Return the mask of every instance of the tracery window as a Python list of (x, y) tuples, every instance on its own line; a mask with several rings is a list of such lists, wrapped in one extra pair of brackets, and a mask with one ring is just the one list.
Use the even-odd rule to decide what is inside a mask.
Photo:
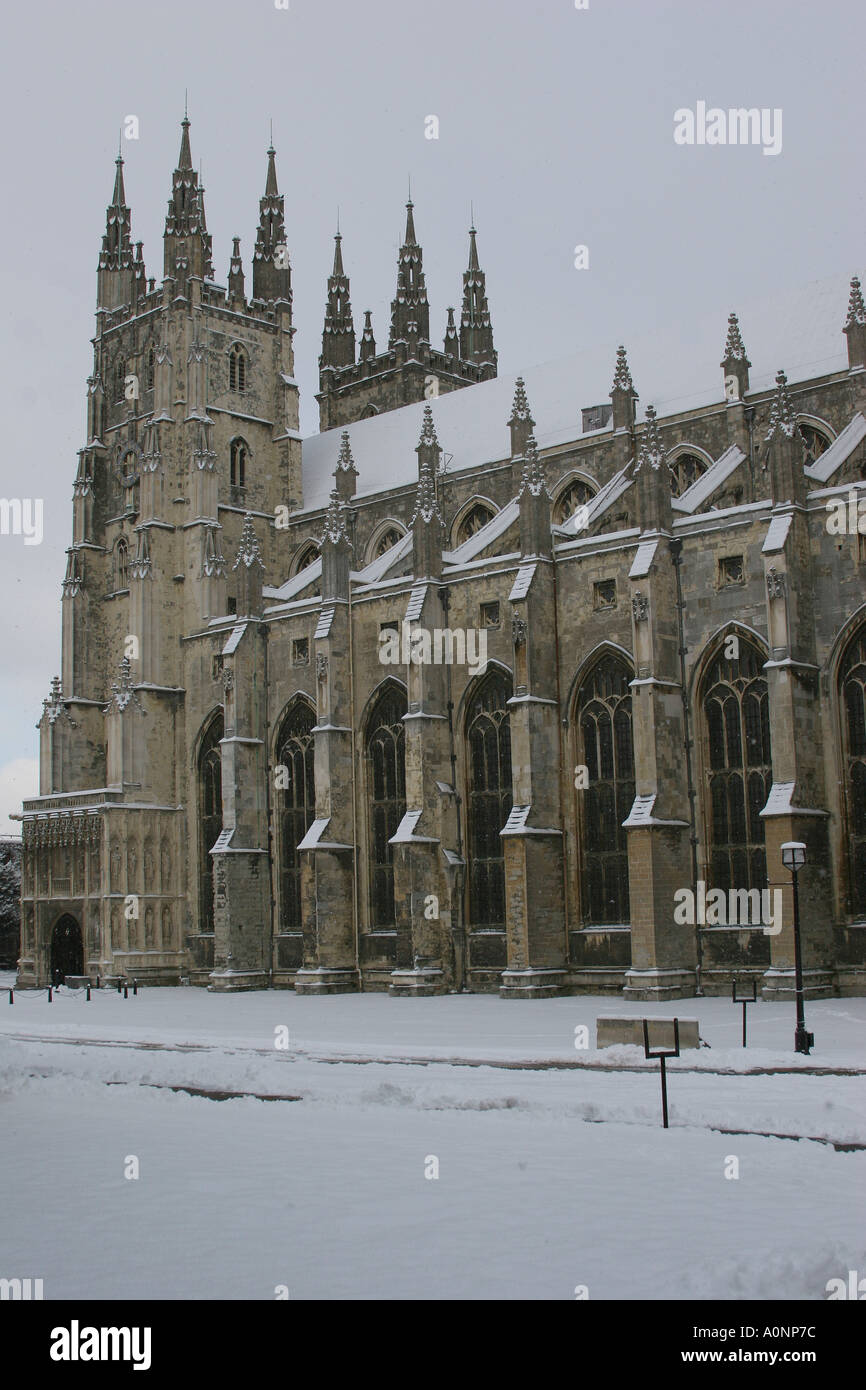
[(467, 711), (466, 723), (469, 787), (467, 825), (469, 852), (469, 918), (473, 930), (505, 930), (505, 886), (503, 842), (500, 835), (512, 808), (511, 738), (507, 703), (512, 693), (511, 680), (499, 671), (494, 669), (478, 685)]
[(556, 502), (554, 509), (553, 517), (555, 524), (562, 525), (582, 507), (587, 506), (595, 494), (587, 483), (579, 479), (574, 479), (562, 492)]
[(707, 471), (708, 466), (705, 460), (694, 454), (685, 452), (680, 454), (674, 459), (668, 463), (672, 496), (678, 498)]
[(220, 742), (224, 732), (223, 714), (219, 713), (212, 720), (203, 738), (199, 755), (199, 812), (200, 898), (200, 932), (210, 933), (214, 932), (214, 878), (211, 851), (222, 830), (222, 794)]
[(495, 512), (489, 507), (482, 503), (477, 503), (465, 516), (460, 523), (457, 533), (456, 546), (463, 544), (478, 532), (493, 519)]
[(614, 655), (606, 655), (592, 667), (579, 691), (576, 714), (579, 764), (587, 769), (587, 787), (579, 793), (580, 888), (582, 921), (585, 926), (629, 923), (629, 894), (627, 832), (623, 827), (634, 803), (635, 787), (630, 672), (624, 660)]
[(299, 573), (313, 564), (319, 558), (319, 549), (315, 542), (310, 541), (302, 551), (295, 568), (295, 574)]
[(396, 924), (394, 889), (393, 848), (389, 842), (397, 830), (405, 814), (405, 728), (403, 722), (407, 709), (406, 697), (401, 689), (392, 685), (385, 688), (378, 699), (369, 718), (366, 750), (369, 805), (368, 861), (370, 888), (370, 922), (373, 930), (392, 927)]
[(381, 534), (376, 543), (374, 549), (374, 559), (379, 558), (396, 545), (402, 538), (402, 533), (395, 527), (390, 527)]
[(315, 817), (314, 754), (314, 736), (315, 714), (307, 703), (299, 698), (286, 716), (277, 743), (277, 759), (280, 769), (286, 769), (279, 778), (276, 795), (279, 842), (280, 882), (280, 931), (285, 932), (300, 932), (302, 924), (301, 901), (301, 863), (298, 848)]
[(811, 423), (803, 420), (798, 420), (799, 431), (802, 441), (804, 453), (804, 466), (811, 466), (829, 448), (831, 441), (827, 434)]
[(704, 722), (705, 758), (708, 775), (708, 841), (710, 886), (724, 890), (767, 887), (764, 823), (759, 816), (770, 794), (772, 774), (768, 695), (762, 655), (751, 642), (739, 636), (739, 659), (727, 660), (722, 649), (703, 678), (701, 700)]
[(849, 912), (859, 918), (866, 917), (866, 626), (851, 639), (843, 659), (839, 678), (842, 715), (843, 755), (845, 774), (845, 804), (848, 852)]

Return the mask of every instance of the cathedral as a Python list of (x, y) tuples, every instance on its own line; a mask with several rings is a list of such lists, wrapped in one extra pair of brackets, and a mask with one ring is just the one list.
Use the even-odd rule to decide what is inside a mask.
[[(97, 274), (96, 328), (62, 597), (62, 658), (40, 718), (40, 794), (24, 802), (19, 984), (129, 980), (227, 991), (286, 987), (307, 995), (372, 990), (408, 997), (472, 990), (520, 1000), (600, 992), (650, 1001), (729, 992), (736, 977), (772, 999), (792, 997), (795, 961), (792, 880), (780, 857), (785, 842), (806, 844), (799, 896), (804, 982), (811, 997), (866, 993), (866, 309), (858, 278), (837, 277), (710, 322), (667, 322), (663, 302), (645, 337), (502, 378), (474, 227), (459, 317), (443, 312), (441, 348), (433, 345), (422, 253), (410, 201), (386, 346), (377, 347), (370, 313), (357, 337), (339, 231), (327, 293), (319, 372), (320, 433), (305, 439), (299, 430), (289, 239), (271, 148), (248, 287), (238, 238), (220, 285), (185, 118), (165, 224), (163, 281), (147, 277), (118, 162)], [(778, 889), (780, 918), (687, 916), (677, 909), (686, 891), (703, 903), (714, 889), (748, 904)]]

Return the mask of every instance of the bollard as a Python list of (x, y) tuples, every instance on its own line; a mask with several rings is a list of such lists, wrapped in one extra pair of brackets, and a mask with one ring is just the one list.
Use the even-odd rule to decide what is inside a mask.
[(98, 991), (100, 988), (100, 981), (98, 973), (97, 972), (95, 984), (95, 987)]
[(128, 999), (128, 985), (125, 984), (123, 988), (123, 995), (124, 999)]
[(91, 1002), (91, 986), (88, 984), (86, 988), (86, 1002)]
[(117, 986), (117, 992), (119, 995), (122, 991), (122, 984), (120, 980), (121, 979), (118, 979)]
[(666, 1073), (666, 1059), (670, 1057), (679, 1057), (680, 1053), (679, 1042), (678, 1017), (673, 1019), (674, 1036), (674, 1049), (666, 1051), (662, 1050), (650, 1051), (648, 1029), (649, 1019), (643, 1018), (643, 1026), (645, 1055), (646, 1059), (658, 1059), (660, 1063), (663, 1119), (663, 1128), (668, 1129), (668, 1115)]
[(135, 997), (138, 993), (138, 984), (137, 980), (134, 980), (133, 985), (133, 993)]
[(14, 1004), (14, 990), (10, 988), (9, 991), (9, 998), (8, 1002), (10, 1006)]
[(755, 979), (751, 979), (752, 994), (743, 996), (738, 994), (737, 986), (738, 982), (735, 976), (732, 983), (732, 1002), (742, 1004), (743, 1011), (742, 1018), (742, 1045), (745, 1049), (747, 1045), (747, 1005), (757, 1001), (757, 987)]
[(48, 1000), (49, 1004), (53, 1002), (53, 990), (50, 985), (48, 988)]

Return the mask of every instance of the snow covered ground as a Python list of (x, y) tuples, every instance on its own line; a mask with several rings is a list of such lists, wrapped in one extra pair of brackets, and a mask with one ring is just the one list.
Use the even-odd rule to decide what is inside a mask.
[[(572, 1298), (585, 1285), (590, 1298), (823, 1299), (828, 1279), (866, 1272), (866, 1000), (827, 1000), (806, 1005), (817, 1046), (809, 1059), (793, 1055), (794, 1004), (757, 1003), (749, 1009), (749, 1049), (740, 1048), (741, 1010), (722, 998), (636, 1006), (614, 997), (521, 1002), (478, 996), (399, 1001), (380, 994), (309, 1000), (284, 991), (224, 997), (197, 990), (147, 990), (136, 998), (60, 991), (49, 1006), (45, 992), (0, 994), (0, 1276), (43, 1278), (46, 1298), (272, 1299), (280, 1285), (295, 1299)], [(658, 1069), (638, 1048), (575, 1049), (575, 1029), (586, 1024), (594, 1044), (597, 1014), (698, 1017), (707, 1047), (669, 1063), (670, 1130), (661, 1129)], [(127, 1178), (134, 1155), (141, 1175)]]

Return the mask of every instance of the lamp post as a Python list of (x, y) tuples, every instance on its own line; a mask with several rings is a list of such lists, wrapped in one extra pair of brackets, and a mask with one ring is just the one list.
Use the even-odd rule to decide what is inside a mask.
[(794, 916), (793, 924), (794, 934), (796, 1007), (797, 1018), (795, 1033), (795, 1051), (808, 1056), (814, 1044), (814, 1034), (806, 1032), (805, 1024), (798, 891), (798, 874), (806, 862), (806, 845), (801, 842), (786, 842), (781, 848), (783, 865), (792, 873), (793, 904)]

